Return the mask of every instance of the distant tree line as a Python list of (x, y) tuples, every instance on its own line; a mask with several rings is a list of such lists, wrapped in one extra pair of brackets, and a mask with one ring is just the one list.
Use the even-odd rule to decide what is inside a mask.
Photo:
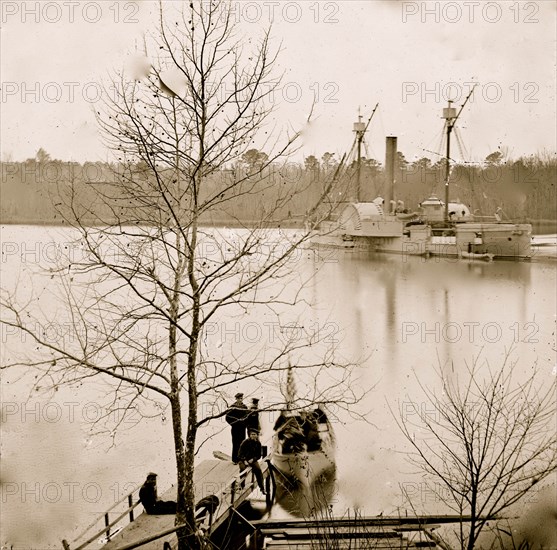
[[(340, 203), (356, 200), (356, 160), (349, 160), (339, 169), (340, 160), (335, 153), (325, 152), (319, 159), (314, 155), (307, 156), (303, 163), (269, 164), (267, 153), (250, 148), (236, 164), (217, 170), (211, 180), (212, 189), (226, 186), (226, 181), (241, 172), (263, 178), (265, 191), (256, 203), (249, 195), (239, 196), (220, 212), (213, 212), (203, 221), (208, 224), (247, 224), (272, 210), (276, 213), (276, 201), (282, 196), (280, 214), (294, 226), (303, 222), (307, 211), (332, 177), (337, 179), (331, 191), (331, 202)], [(111, 222), (107, 208), (95, 203), (92, 188), (117, 180), (122, 174), (133, 173), (139, 188), (148, 176), (143, 164), (88, 162), (83, 164), (52, 159), (42, 147), (34, 157), (22, 162), (2, 162), (0, 223), (55, 224), (62, 223), (61, 209), (63, 195), (69, 187), (83, 199), (91, 196), (90, 209), (82, 214), (87, 223)], [(450, 180), (451, 200), (463, 201), (476, 216), (492, 216), (497, 210), (504, 220), (556, 220), (556, 206), (557, 161), (555, 157), (536, 155), (512, 161), (504, 159), (501, 152), (497, 151), (487, 156), (482, 164), (457, 164), (452, 166)], [(433, 194), (444, 199), (445, 164), (443, 158), (435, 162), (425, 156), (410, 163), (399, 151), (396, 166), (395, 199), (403, 200), (408, 211), (415, 211), (424, 199)], [(370, 201), (385, 194), (385, 174), (382, 164), (377, 159), (362, 157), (360, 170), (361, 186), (360, 201)], [(283, 200), (284, 191), (289, 191), (296, 201)]]

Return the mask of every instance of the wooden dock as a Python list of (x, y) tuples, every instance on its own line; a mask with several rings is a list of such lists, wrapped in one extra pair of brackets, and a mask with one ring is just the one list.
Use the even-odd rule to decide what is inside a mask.
[(254, 530), (249, 548), (255, 550), (314, 550), (334, 548), (335, 550), (406, 549), (439, 547), (440, 538), (433, 532), (444, 524), (457, 524), (462, 521), (471, 521), (470, 516), (448, 515), (426, 516), (377, 516), (369, 517), (361, 516), (336, 518), (330, 517), (315, 519), (265, 520), (253, 521)]
[(399, 518), (372, 518), (361, 517), (352, 519), (334, 518), (315, 520), (291, 520), (257, 521), (253, 523), (257, 530), (252, 547), (257, 550), (313, 550), (331, 548), (336, 550), (385, 549), (405, 549), (425, 547), (436, 547), (436, 542), (431, 538), (431, 530), (440, 526), (436, 524), (406, 524)]
[[(99, 542), (104, 539), (108, 541), (102, 546), (102, 550), (129, 550), (139, 547), (143, 550), (171, 550), (177, 547), (175, 515), (147, 515), (138, 500), (139, 485), (134, 491), (122, 499), (92, 524), (72, 542), (63, 541), (64, 550), (82, 550), (88, 547), (99, 548)], [(213, 514), (198, 513), (198, 528), (202, 529), (209, 536), (227, 521), (235, 509), (245, 502), (258, 486), (250, 468), (240, 474), (238, 466), (229, 461), (217, 460), (205, 460), (195, 467), (194, 474), (195, 496), (196, 502), (207, 496), (216, 495), (219, 500), (219, 506)], [(259, 461), (266, 483), (268, 506), (273, 498), (270, 471), (267, 460)], [(162, 500), (176, 500), (176, 486), (173, 486), (158, 497)]]
[[(221, 538), (235, 548), (235, 543), (230, 540), (230, 532), (225, 533), (220, 527), (229, 526), (229, 520), (241, 518), (242, 522), (242, 532), (243, 546), (248, 536), (250, 550), (313, 550), (333, 547), (338, 550), (387, 549), (401, 549), (435, 547), (438, 539), (433, 531), (443, 524), (469, 521), (470, 517), (453, 515), (332, 518), (249, 521), (235, 510), (245, 503), (257, 488), (257, 483), (250, 468), (240, 474), (238, 466), (223, 460), (206, 460), (197, 465), (194, 472), (196, 502), (207, 496), (216, 495), (220, 504), (213, 514), (205, 514), (201, 510), (197, 516), (197, 526), (212, 543)], [(144, 550), (175, 550), (177, 546), (175, 515), (147, 515), (138, 501), (139, 486), (116, 503), (71, 542), (63, 541), (63, 550), (81, 550), (93, 547), (97, 550), (103, 542), (102, 550), (131, 550), (137, 548)], [(266, 485), (266, 505), (269, 510), (274, 498), (275, 486), (270, 456), (260, 462)], [(161, 500), (175, 500), (177, 487), (173, 486), (160, 495)]]

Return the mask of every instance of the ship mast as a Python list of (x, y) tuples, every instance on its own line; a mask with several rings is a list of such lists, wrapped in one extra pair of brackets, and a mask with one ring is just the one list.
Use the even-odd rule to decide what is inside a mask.
[(361, 147), (365, 132), (365, 123), (362, 122), (362, 116), (359, 112), (358, 117), (358, 122), (354, 123), (354, 132), (356, 133), (357, 147), (357, 161), (356, 194), (356, 202), (360, 202), (361, 190)]
[(448, 107), (443, 109), (443, 113), (442, 118), (446, 119), (446, 137), (447, 141), (446, 146), (445, 169), (445, 200), (444, 219), (445, 223), (449, 223), (449, 190), (450, 168), (450, 141), (451, 133), (461, 113), (472, 94), (477, 84), (475, 84), (466, 98), (457, 114), (456, 108), (451, 106), (453, 102), (452, 100), (448, 100)]
[(377, 103), (367, 122), (367, 123), (362, 122), (362, 115), (358, 113), (358, 122), (354, 123), (353, 130), (356, 134), (357, 152), (357, 162), (356, 169), (357, 167), (356, 182), (356, 202), (360, 202), (361, 198), (361, 148), (364, 137), (368, 127), (377, 109), (379, 104)]

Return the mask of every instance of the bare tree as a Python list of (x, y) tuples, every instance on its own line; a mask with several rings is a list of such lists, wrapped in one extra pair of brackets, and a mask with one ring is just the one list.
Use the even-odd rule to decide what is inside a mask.
[(487, 365), (478, 366), (478, 360), (467, 366), (464, 377), (455, 376), (451, 381), (448, 374), (440, 373), (442, 388), (441, 395), (418, 382), (426, 400), (420, 405), (410, 399), (401, 404), (395, 419), (413, 450), (408, 458), (423, 476), (428, 489), (442, 503), (461, 516), (468, 515), (467, 521), (460, 522), (458, 536), (461, 548), (472, 550), (490, 518), (498, 517), (557, 470), (557, 435), (555, 431), (556, 409), (555, 399), (556, 387), (555, 377), (549, 384), (541, 382), (535, 369), (522, 380), (516, 380), (519, 375), (516, 362), (510, 363), (508, 357), (501, 369), (493, 370)]
[[(287, 371), (289, 359), (299, 370), (312, 369), (315, 385), (303, 396), (306, 401), (354, 403), (359, 397), (349, 390), (350, 369), (327, 368), (337, 365), (334, 346), (323, 346), (322, 335), (304, 328), (300, 308), (285, 322), (282, 312), (299, 303), (305, 277), (289, 264), (294, 252), (310, 237), (307, 231), (280, 233), (269, 228), (306, 189), (282, 184), (279, 160), (290, 150), (298, 134), (287, 135), (281, 147), (272, 131), (273, 93), (281, 81), (271, 75), (275, 59), (268, 32), (256, 43), (236, 37), (229, 3), (220, 1), (184, 3), (182, 10), (165, 13), (161, 4), (158, 31), (145, 39), (145, 54), (150, 64), (130, 82), (122, 72), (115, 75), (107, 90), (106, 104), (97, 114), (105, 141), (118, 155), (114, 180), (90, 186), (86, 194), (69, 184), (62, 213), (77, 234), (83, 254), (50, 275), (71, 315), (72, 337), (55, 343), (27, 322), (33, 309), (19, 305), (15, 296), (4, 297), (5, 324), (20, 329), (33, 337), (37, 351), (32, 358), (16, 358), (5, 366), (33, 365), (58, 383), (101, 378), (110, 381), (111, 410), (143, 410), (150, 405), (159, 406), (157, 396), (167, 401), (171, 411), (177, 473), (177, 525), (186, 525), (177, 532), (181, 549), (198, 547), (194, 517), (194, 461), (202, 428), (225, 411), (228, 393), (240, 382), (254, 379), (259, 385), (274, 383)], [(265, 315), (266, 326), (281, 333), (250, 346), (231, 346), (220, 352), (209, 344), (215, 327), (254, 312)], [(238, 218), (235, 231), (207, 228), (216, 213), (228, 220), (237, 218), (238, 203), (255, 203), (265, 194), (264, 214), (247, 228)], [(260, 146), (271, 152), (254, 174), (229, 170), (253, 145), (254, 140), (262, 140)], [(313, 220), (329, 190), (329, 185), (306, 214)], [(98, 220), (93, 228), (85, 220)]]

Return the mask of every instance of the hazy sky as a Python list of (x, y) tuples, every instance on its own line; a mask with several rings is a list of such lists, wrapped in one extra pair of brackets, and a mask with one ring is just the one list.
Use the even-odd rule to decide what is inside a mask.
[[(303, 156), (331, 151), (340, 155), (350, 148), (353, 139), (352, 125), (357, 119), (358, 107), (366, 118), (378, 101), (380, 106), (368, 133), (369, 155), (383, 161), (385, 135), (398, 135), (400, 149), (407, 157), (424, 156), (437, 160), (443, 122), (440, 112), (450, 97), (462, 103), (473, 81), (479, 85), (458, 122), (468, 160), (480, 160), (500, 147), (513, 157), (556, 150), (556, 3), (548, 0), (529, 2), (476, 0), (433, 2), (409, 2), (397, 0), (279, 2), (275, 1), (232, 1), (242, 31), (256, 37), (272, 21), (275, 43), (283, 42), (279, 68), (285, 71), (283, 90), (276, 96), (278, 122), (299, 128), (305, 121), (312, 99), (316, 97), (315, 121), (304, 135)], [(2, 159), (24, 160), (43, 147), (56, 159), (103, 160), (108, 157), (99, 140), (92, 109), (100, 99), (99, 81), (111, 68), (120, 67), (146, 30), (155, 26), (151, 2), (114, 1), (3, 1), (1, 5)], [(454, 158), (461, 158), (455, 141)]]

